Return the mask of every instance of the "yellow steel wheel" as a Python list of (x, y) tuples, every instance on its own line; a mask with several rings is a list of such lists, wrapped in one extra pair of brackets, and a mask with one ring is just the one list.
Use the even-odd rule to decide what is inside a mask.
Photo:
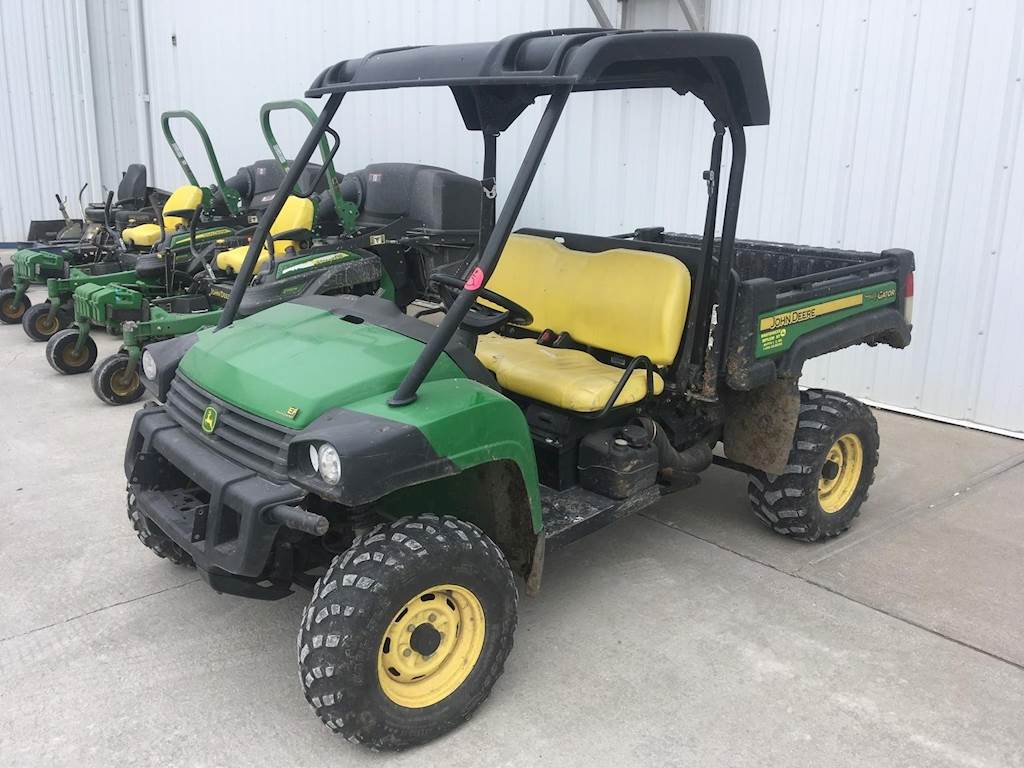
[(379, 650), (377, 667), (379, 684), (385, 695), (395, 704), (410, 708), (423, 708), (436, 704), (451, 694), (466, 680), (479, 659), (485, 638), (485, 618), (481, 603), (469, 589), (458, 585), (446, 584), (423, 591), (407, 602), (397, 613), (385, 631)]
[(132, 372), (130, 376), (125, 369), (113, 374), (110, 379), (110, 387), (113, 393), (121, 397), (127, 397), (136, 391), (139, 385), (139, 377), (137, 371)]
[(823, 511), (829, 514), (833, 514), (841, 510), (850, 500), (854, 494), (861, 478), (864, 464), (864, 450), (861, 440), (856, 434), (848, 433), (839, 437), (829, 450), (818, 483), (818, 500)]
[(41, 336), (50, 336), (60, 329), (60, 319), (55, 315), (51, 317), (48, 312), (37, 317), (35, 321), (35, 328)]
[(62, 360), (68, 368), (76, 368), (84, 363), (87, 359), (89, 355), (88, 348), (84, 347), (78, 352), (75, 351), (75, 344), (71, 343), (66, 345), (60, 352)]

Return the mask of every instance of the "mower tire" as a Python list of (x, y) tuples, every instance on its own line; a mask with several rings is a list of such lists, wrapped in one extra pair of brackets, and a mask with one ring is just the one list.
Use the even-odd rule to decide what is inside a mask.
[(189, 554), (187, 553), (141, 513), (137, 506), (134, 493), (129, 489), (127, 500), (127, 513), (138, 538), (142, 544), (154, 552), (158, 556), (178, 565), (189, 567), (194, 567), (194, 562)]
[(79, 331), (73, 327), (58, 332), (51, 337), (46, 347), (46, 358), (52, 368), (60, 373), (69, 375), (87, 372), (93, 367), (98, 355), (98, 350), (95, 342), (91, 337), (87, 338), (84, 346), (80, 351), (76, 352)]
[(23, 329), (30, 339), (40, 342), (46, 342), (57, 332), (67, 328), (70, 324), (69, 313), (63, 309), (58, 309), (55, 315), (50, 316), (50, 302), (33, 305), (26, 310), (22, 317), (21, 322)]
[(349, 550), (337, 557), (317, 583), (302, 617), (297, 640), (299, 672), (307, 699), (326, 726), (348, 740), (375, 749), (398, 750), (437, 738), (468, 719), (487, 697), (501, 673), (513, 643), (518, 596), (511, 569), (498, 547), (475, 526), (453, 517), (424, 515), (381, 525), (357, 538)]
[(24, 294), (19, 301), (15, 301), (16, 291), (12, 288), (8, 289), (0, 290), (0, 322), (11, 325), (20, 323), (22, 318), (25, 313), (31, 306), (31, 300)]
[(145, 388), (142, 382), (138, 365), (129, 375), (128, 370), (130, 358), (126, 353), (119, 353), (105, 358), (92, 374), (92, 388), (98, 398), (109, 405), (122, 405), (135, 402), (141, 398), (145, 392)]
[(805, 541), (814, 541), (840, 535), (849, 528), (866, 500), (878, 461), (879, 439), (877, 423), (870, 409), (858, 401), (839, 392), (813, 389), (801, 392), (801, 405), (793, 444), (784, 473), (776, 476), (758, 472), (749, 474), (748, 496), (754, 512), (763, 523), (777, 533)]

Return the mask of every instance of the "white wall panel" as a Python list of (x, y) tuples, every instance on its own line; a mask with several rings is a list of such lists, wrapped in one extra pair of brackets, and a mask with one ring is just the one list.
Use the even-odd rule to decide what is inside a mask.
[(901, 0), (894, 2), (803, 0), (781, 4), (717, 0), (712, 5), (712, 29), (751, 35), (763, 49), (772, 105), (771, 127), (751, 130), (748, 175), (739, 227), (741, 236), (872, 250), (895, 246), (911, 248), (917, 256), (914, 342), (908, 350), (858, 348), (823, 358), (805, 367), (804, 383), (834, 387), (887, 405), (1024, 433), (1024, 367), (1018, 354), (1024, 306), (1017, 297), (1022, 268), (1022, 181), (1024, 154), (1019, 151), (1024, 68), (1024, 4), (1010, 0)]
[[(73, 0), (0, 0), (0, 240), (20, 240), (26, 235), (29, 219), (58, 217), (54, 194), (60, 192), (73, 200), (80, 186), (87, 181), (99, 187), (99, 171), (94, 159), (95, 134), (88, 119), (88, 45), (84, 4)], [(77, 204), (69, 205), (69, 210), (77, 212)]]

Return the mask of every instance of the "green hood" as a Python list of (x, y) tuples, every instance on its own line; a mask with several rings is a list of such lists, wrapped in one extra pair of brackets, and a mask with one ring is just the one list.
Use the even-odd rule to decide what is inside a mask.
[[(328, 409), (344, 406), (394, 390), (424, 346), (421, 342), (369, 323), (351, 323), (323, 309), (299, 304), (285, 303), (238, 321), (222, 331), (203, 330), (183, 359), (178, 369), (202, 388), (248, 412), (291, 428), (302, 429)], [(463, 374), (447, 355), (442, 355), (426, 380), (464, 378)]]

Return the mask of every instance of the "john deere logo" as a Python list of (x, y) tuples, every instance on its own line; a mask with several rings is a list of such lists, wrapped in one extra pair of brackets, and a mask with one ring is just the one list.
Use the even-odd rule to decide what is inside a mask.
[(213, 406), (208, 406), (204, 411), (201, 423), (202, 430), (208, 434), (212, 434), (216, 426), (218, 415)]

